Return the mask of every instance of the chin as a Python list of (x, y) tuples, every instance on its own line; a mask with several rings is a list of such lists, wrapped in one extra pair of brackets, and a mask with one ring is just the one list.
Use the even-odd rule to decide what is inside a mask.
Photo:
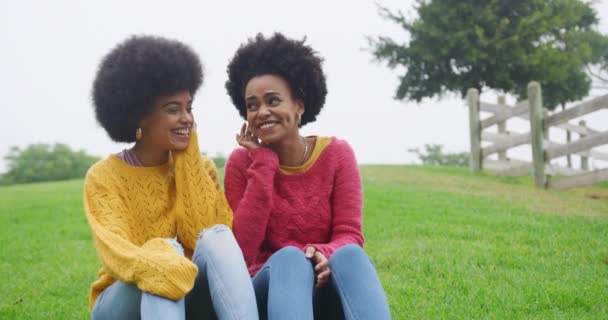
[(259, 138), (260, 139), (262, 143), (270, 145), (280, 142), (281, 138), (280, 136), (270, 135), (267, 136)]
[(175, 151), (182, 151), (186, 149), (187, 149), (188, 145), (189, 144), (174, 144), (171, 149)]

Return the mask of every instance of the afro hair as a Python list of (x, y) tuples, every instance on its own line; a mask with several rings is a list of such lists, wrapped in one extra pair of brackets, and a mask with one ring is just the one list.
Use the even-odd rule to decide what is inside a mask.
[(202, 83), (203, 77), (201, 62), (195, 52), (183, 43), (173, 40), (152, 36), (132, 36), (112, 49), (101, 61), (93, 85), (92, 93), (95, 112), (97, 120), (109, 135), (111, 139), (117, 142), (134, 142), (137, 126), (145, 114), (151, 111), (155, 99), (161, 96), (170, 95), (187, 90), (193, 97)]
[(250, 38), (247, 43), (240, 46), (227, 67), (228, 79), (225, 86), (232, 101), (242, 117), (246, 119), (247, 111), (244, 96), (244, 91), (249, 80), (260, 75), (269, 74), (280, 76), (288, 83), (291, 93), (294, 98), (303, 102), (305, 110), (301, 119), (301, 125), (315, 121), (317, 116), (324, 104), (327, 93), (326, 78), (322, 68), (323, 59), (309, 46), (305, 44), (306, 38), (300, 41), (288, 39), (280, 33), (275, 33), (272, 37), (266, 38), (260, 33), (254, 39)]

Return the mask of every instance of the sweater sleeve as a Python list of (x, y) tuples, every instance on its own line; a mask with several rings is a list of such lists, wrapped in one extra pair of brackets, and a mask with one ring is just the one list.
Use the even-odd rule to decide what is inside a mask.
[(215, 223), (224, 224), (231, 228), (232, 228), (233, 224), (233, 213), (228, 203), (225, 195), (220, 186), (219, 181), (217, 170), (214, 162), (210, 159), (203, 155), (203, 169), (211, 179), (213, 183), (214, 189), (217, 195), (215, 202), (216, 204), (216, 219)]
[(240, 148), (234, 151), (227, 161), (224, 182), (225, 190), (228, 201), (234, 212), (234, 234), (243, 252), (248, 267), (254, 263), (264, 240), (273, 202), (274, 178), (279, 165), (278, 157), (273, 151), (266, 148), (261, 147), (250, 150)]
[(218, 180), (217, 171), (213, 161), (201, 154), (198, 145), (198, 138), (196, 132), (192, 132), (187, 150), (174, 152), (175, 171), (177, 218), (178, 239), (183, 246), (190, 250), (194, 250), (198, 236), (203, 230), (216, 224), (224, 224), (232, 228), (233, 215), (224, 194), (221, 190)]
[(98, 255), (105, 270), (114, 278), (127, 283), (133, 283), (143, 291), (148, 292), (174, 300), (179, 300), (192, 289), (198, 270), (195, 264), (176, 252), (168, 242), (160, 238), (152, 238), (139, 247), (128, 239), (131, 231), (129, 227), (130, 222), (126, 208), (115, 188), (104, 185), (98, 182), (90, 173), (85, 181), (84, 192), (85, 211), (91, 229)]
[(333, 216), (330, 241), (326, 243), (309, 244), (304, 247), (313, 246), (324, 254), (329, 260), (334, 251), (345, 245), (353, 243), (363, 247), (364, 240), (362, 229), (362, 187), (361, 178), (354, 153), (351, 147), (345, 141), (337, 141), (337, 166), (335, 174), (334, 186), (331, 199), (332, 213)]

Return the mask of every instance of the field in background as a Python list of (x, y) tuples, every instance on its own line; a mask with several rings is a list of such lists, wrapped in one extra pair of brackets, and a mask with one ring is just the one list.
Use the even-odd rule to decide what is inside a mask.
[[(397, 166), (363, 166), (365, 201), (364, 229), (366, 237), (366, 250), (374, 261), (386, 290), (394, 319), (423, 319), (486, 318), (593, 319), (608, 318), (608, 208), (608, 185), (564, 191), (535, 190), (529, 178), (501, 178), (483, 175), (473, 176), (463, 169)], [(82, 180), (4, 187), (0, 189), (0, 319), (88, 319), (88, 288), (99, 267), (82, 207)]]

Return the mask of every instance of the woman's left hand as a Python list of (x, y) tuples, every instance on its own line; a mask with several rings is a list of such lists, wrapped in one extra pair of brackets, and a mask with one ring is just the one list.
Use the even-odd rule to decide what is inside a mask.
[(329, 281), (331, 274), (331, 270), (329, 267), (329, 262), (327, 258), (319, 251), (313, 246), (306, 247), (305, 256), (310, 259), (314, 264), (314, 268), (316, 275), (316, 287), (321, 288), (325, 286)]

